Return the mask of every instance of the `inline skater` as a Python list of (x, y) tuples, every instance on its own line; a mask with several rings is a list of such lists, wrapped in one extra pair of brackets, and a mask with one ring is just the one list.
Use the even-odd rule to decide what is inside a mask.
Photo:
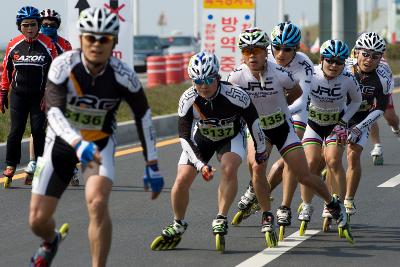
[(220, 81), (218, 60), (215, 55), (204, 52), (200, 52), (191, 58), (188, 68), (188, 73), (193, 85), (183, 93), (179, 102), (178, 119), (178, 129), (183, 151), (179, 159), (177, 176), (171, 194), (171, 199), (174, 216), (174, 222), (162, 230), (161, 236), (157, 237), (151, 245), (151, 249), (155, 250), (174, 249), (179, 242), (188, 225), (184, 219), (189, 200), (189, 189), (199, 171), (207, 182), (214, 177), (214, 169), (208, 164), (215, 152), (221, 166), (221, 179), (218, 191), (218, 213), (212, 223), (213, 232), (216, 237), (216, 250), (224, 252), (224, 237), (227, 233), (228, 228), (227, 219), (227, 213), (237, 193), (237, 171), (245, 155), (244, 121), (248, 126), (250, 133), (255, 140), (252, 156), (256, 165), (261, 167), (257, 168), (259, 173), (265, 172), (266, 147), (263, 134), (260, 126), (257, 112), (249, 96), (240, 88), (229, 83)]
[(386, 48), (385, 40), (374, 32), (368, 32), (362, 34), (357, 40), (355, 46), (355, 59), (347, 61), (349, 69), (354, 75), (361, 87), (362, 97), (362, 102), (358, 111), (354, 115), (349, 122), (350, 128), (350, 133), (348, 137), (347, 155), (348, 165), (346, 179), (347, 177), (347, 187), (346, 196), (344, 203), (347, 214), (352, 215), (356, 213), (356, 208), (354, 204), (354, 199), (361, 177), (361, 164), (360, 157), (368, 138), (371, 127), (384, 113), (388, 106), (392, 84), (392, 73), (387, 64), (379, 63)]
[[(359, 85), (354, 77), (345, 67), (345, 61), (348, 57), (350, 53), (348, 46), (343, 42), (339, 40), (328, 40), (322, 44), (320, 49), (321, 59), (321, 64), (315, 68), (315, 74), (312, 80), (311, 85), (308, 122), (304, 136), (302, 141), (307, 159), (311, 172), (317, 175), (321, 173), (323, 162), (325, 162), (328, 173), (329, 183), (333, 193), (338, 195), (344, 197), (346, 190), (345, 172), (342, 161), (342, 157), (347, 140), (348, 124), (349, 120), (357, 111), (361, 103), (361, 93)], [(311, 218), (312, 212), (311, 202), (313, 194), (309, 188), (303, 187), (302, 192), (303, 203), (302, 207), (306, 217)], [(324, 230), (328, 231), (331, 216), (325, 205), (323, 215), (324, 219)], [(348, 94), (350, 100), (346, 109), (346, 100)]]
[(111, 55), (118, 39), (119, 23), (117, 15), (103, 8), (88, 8), (81, 12), (78, 22), (78, 28), (80, 32), (81, 49), (66, 52), (55, 59), (51, 66), (46, 87), (46, 105), (48, 122), (45, 153), (38, 160), (32, 184), (32, 193), (30, 207), (29, 222), (32, 232), (44, 240), (31, 259), (31, 266), (50, 266), (68, 226), (64, 224), (59, 231), (55, 231), (55, 221), (53, 216), (60, 198), (72, 177), (76, 164), (80, 161), (83, 167), (83, 175), (86, 179), (85, 190), (86, 201), (89, 217), (88, 233), (91, 253), (92, 266), (105, 266), (111, 243), (112, 233), (108, 204), (110, 192), (115, 178), (114, 163), (115, 139), (113, 135), (116, 123), (115, 114), (123, 98), (133, 111), (146, 162), (144, 181), (145, 188), (152, 187), (152, 200), (158, 197), (165, 183), (158, 169), (157, 152), (155, 145), (155, 134), (151, 118), (151, 112), (141, 84), (135, 72), (127, 65)]
[[(351, 234), (347, 226), (345, 210), (343, 205), (339, 199), (335, 196), (331, 196), (325, 184), (320, 180), (319, 176), (311, 174), (307, 167), (307, 162), (299, 139), (295, 132), (290, 119), (291, 115), (289, 111), (288, 104), (292, 104), (302, 93), (302, 89), (292, 76), (285, 68), (267, 60), (267, 48), (270, 44), (270, 40), (267, 34), (258, 28), (249, 28), (240, 34), (239, 39), (239, 48), (241, 49), (244, 63), (234, 70), (228, 77), (228, 81), (237, 84), (246, 90), (252, 99), (256, 107), (260, 117), (261, 126), (266, 137), (268, 156), (271, 151), (273, 145), (276, 145), (278, 150), (288, 167), (293, 173), (300, 183), (310, 187), (322, 197), (329, 207), (330, 211), (337, 221), (340, 229), (345, 230), (347, 239), (352, 242)], [(239, 210), (245, 213), (250, 209), (255, 200), (254, 191), (250, 184), (238, 204)], [(249, 155), (251, 154), (252, 144), (251, 138), (248, 138)], [(263, 179), (266, 180), (265, 173)]]
[(6, 165), (3, 174), (6, 178), (4, 185), (5, 188), (10, 188), (17, 165), (20, 163), (21, 153), (21, 143), (28, 117), (30, 115), (30, 123), (34, 149), (35, 152), (34, 159), (43, 154), (45, 139), (45, 129), (46, 119), (44, 111), (44, 105), (43, 96), (49, 67), (53, 59), (57, 56), (57, 52), (50, 38), (39, 32), (41, 22), (39, 10), (31, 6), (24, 6), (18, 12), (16, 18), (16, 22), (18, 29), (22, 34), (12, 39), (8, 44), (3, 63), (4, 70), (2, 76), (0, 94), (0, 110), (3, 114), (8, 106), (8, 96), (10, 89), (10, 114), (11, 122), (10, 131), (7, 140)]
[[(72, 50), (71, 44), (65, 39), (58, 35), (57, 31), (60, 26), (61, 22), (61, 18), (59, 14), (54, 10), (49, 9), (45, 9), (40, 12), (41, 21), (41, 25), (40, 32), (51, 38), (52, 42), (57, 50), (57, 54), (59, 55), (66, 51)], [(31, 135), (29, 147), (30, 155), (30, 160), (25, 170), (25, 185), (31, 185), (33, 176), (35, 170), (36, 164), (34, 152), (33, 139)], [(79, 180), (76, 174), (71, 181), (71, 185), (79, 185)]]

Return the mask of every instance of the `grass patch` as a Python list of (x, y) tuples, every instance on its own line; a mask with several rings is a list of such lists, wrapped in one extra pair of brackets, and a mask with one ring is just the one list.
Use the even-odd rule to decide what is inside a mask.
[[(157, 87), (150, 89), (144, 89), (149, 102), (152, 112), (152, 116), (164, 115), (169, 114), (177, 113), (179, 99), (181, 95), (190, 85), (189, 83), (182, 83), (184, 84)], [(5, 114), (0, 114), (0, 142), (5, 142), (9, 131), (10, 123), (10, 114), (8, 109)], [(117, 115), (117, 119), (119, 122), (123, 121), (132, 120), (133, 116), (131, 111), (128, 105), (124, 102), (122, 102)], [(30, 133), (30, 125), (28, 119), (27, 128), (25, 131), (24, 137), (29, 137)]]

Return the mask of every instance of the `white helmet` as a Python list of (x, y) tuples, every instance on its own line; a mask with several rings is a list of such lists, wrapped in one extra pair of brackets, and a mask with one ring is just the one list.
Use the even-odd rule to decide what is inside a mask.
[(117, 36), (119, 31), (119, 23), (118, 18), (116, 14), (110, 12), (104, 8), (98, 8), (93, 7), (85, 9), (81, 12), (78, 21), (78, 29), (83, 33), (106, 34)]
[(374, 32), (368, 32), (361, 34), (361, 35), (357, 40), (356, 42), (355, 49), (363, 49), (370, 50), (375, 52), (384, 53), (384, 52), (386, 48), (386, 44), (385, 40), (376, 33)]
[(198, 53), (191, 57), (188, 67), (188, 74), (191, 79), (206, 79), (206, 78), (218, 75), (219, 67), (219, 63), (217, 57), (213, 54), (203, 51)]
[(239, 39), (238, 46), (241, 49), (248, 47), (254, 46), (265, 47), (265, 48), (269, 46), (271, 42), (269, 36), (263, 31), (259, 28), (255, 27), (254, 28), (250, 28), (246, 29), (239, 35)]

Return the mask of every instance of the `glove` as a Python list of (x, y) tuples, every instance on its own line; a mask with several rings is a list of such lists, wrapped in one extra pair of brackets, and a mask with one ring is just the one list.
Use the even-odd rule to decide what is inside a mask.
[(8, 90), (1, 89), (0, 92), (0, 110), (3, 114), (5, 113), (5, 109), (8, 109)]
[(88, 164), (89, 162), (94, 160), (94, 154), (96, 153), (97, 147), (93, 142), (89, 142), (82, 140), (75, 146), (76, 153), (78, 158), (82, 164)]
[[(158, 164), (159, 163), (153, 163), (155, 164), (148, 165), (145, 167), (143, 180), (144, 182), (144, 187), (145, 191), (148, 191), (149, 187), (151, 187), (153, 193), (160, 193), (162, 190), (164, 186), (164, 180), (159, 171)], [(152, 196), (152, 199), (157, 198), (158, 194)]]
[(255, 159), (258, 165), (259, 164), (260, 164), (268, 160), (268, 156), (266, 151), (262, 151), (264, 152), (258, 153), (255, 154)]
[(209, 181), (213, 179), (215, 170), (211, 165), (204, 165), (201, 169), (201, 173), (204, 180), (208, 182)]
[(356, 143), (360, 140), (361, 137), (363, 132), (356, 126), (351, 129), (347, 139), (347, 141), (355, 144)]
[(334, 133), (336, 134), (337, 142), (338, 143), (345, 144), (347, 140), (347, 135), (348, 131), (347, 127), (347, 123), (343, 122), (345, 121), (340, 120), (336, 126), (334, 127), (333, 132)]

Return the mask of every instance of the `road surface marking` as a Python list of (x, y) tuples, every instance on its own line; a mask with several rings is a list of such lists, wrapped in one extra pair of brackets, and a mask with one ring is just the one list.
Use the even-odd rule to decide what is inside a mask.
[(377, 186), (378, 187), (394, 187), (400, 184), (400, 174), (396, 176), (395, 176), (387, 181)]
[(260, 267), (264, 266), (280, 256), (286, 252), (297, 246), (304, 241), (310, 238), (320, 232), (320, 230), (307, 230), (305, 236), (300, 236), (298, 231), (287, 237), (282, 241), (278, 242), (278, 247), (265, 249), (259, 253), (243, 262), (235, 266), (237, 267)]
[[(115, 157), (118, 157), (143, 151), (142, 147), (140, 146), (132, 148), (126, 149), (125, 149), (118, 151), (115, 153)], [(179, 138), (171, 138), (173, 139), (169, 139), (162, 141), (158, 142), (156, 145), (156, 147), (162, 147), (174, 144), (179, 143)], [(15, 175), (14, 174), (13, 180), (16, 180), (21, 179), (25, 177), (25, 173), (23, 172)], [(6, 178), (2, 177), (0, 179), (0, 184), (3, 183), (4, 183), (5, 179)]]

